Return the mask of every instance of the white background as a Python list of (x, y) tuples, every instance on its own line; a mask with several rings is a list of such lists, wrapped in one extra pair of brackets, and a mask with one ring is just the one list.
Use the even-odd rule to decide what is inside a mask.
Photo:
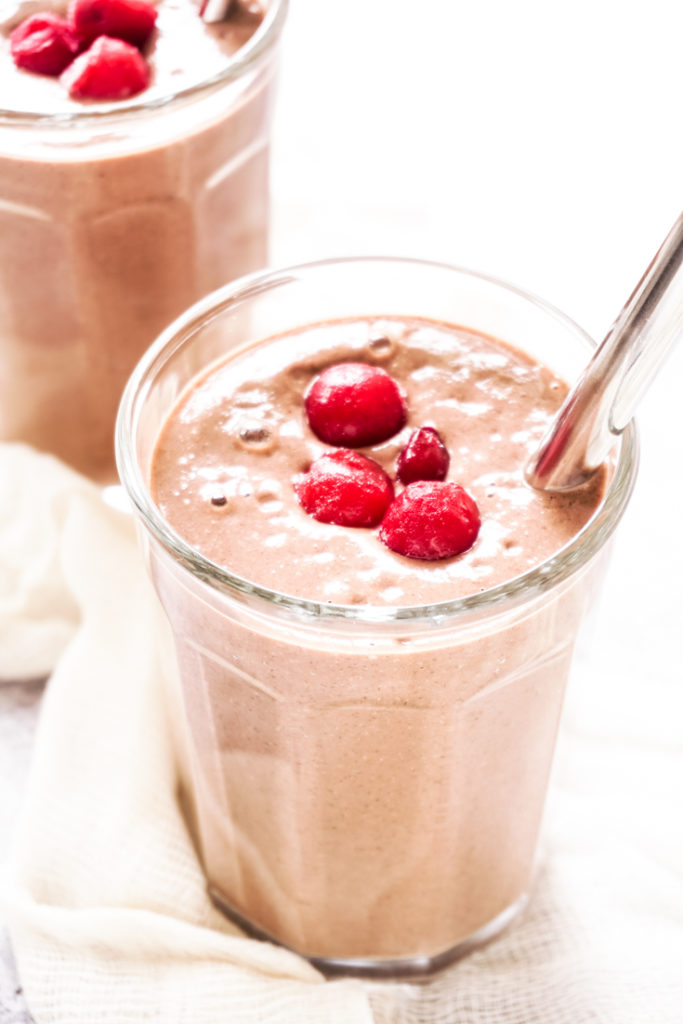
[[(273, 179), (275, 219), (274, 264), (338, 255), (391, 254), (442, 260), (500, 277), (547, 299), (581, 324), (597, 340), (603, 337), (683, 207), (683, 8), (677, 0), (581, 0), (561, 4), (540, 0), (292, 0), (283, 52), (280, 99), (276, 115)], [(617, 533), (608, 580), (595, 618), (590, 660), (579, 662), (570, 686), (544, 831), (549, 862), (557, 865), (568, 904), (580, 907), (588, 941), (584, 980), (605, 978), (603, 995), (615, 1002), (614, 1024), (681, 1019), (676, 947), (683, 949), (683, 342), (679, 340), (640, 408), (641, 469), (634, 497)], [(632, 1017), (625, 1008), (630, 999), (644, 1001)], [(620, 1017), (620, 994), (630, 989)]]
[[(280, 100), (276, 111), (273, 177), (275, 228), (272, 262), (279, 265), (334, 255), (391, 254), (442, 260), (501, 277), (556, 304), (598, 340), (603, 337), (683, 206), (683, 7), (675, 0), (577, 0), (569, 5), (528, 0), (292, 0), (282, 55)], [(649, 702), (648, 682), (656, 677), (671, 684), (668, 696), (683, 724), (683, 424), (683, 341), (679, 341), (639, 409), (642, 455), (639, 483), (617, 541), (602, 621), (600, 646), (610, 666), (638, 684), (636, 699)]]

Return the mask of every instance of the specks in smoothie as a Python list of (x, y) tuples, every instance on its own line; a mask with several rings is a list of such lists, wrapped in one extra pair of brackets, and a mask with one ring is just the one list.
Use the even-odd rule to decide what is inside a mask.
[(371, 339), (368, 344), (368, 352), (370, 357), (376, 361), (382, 361), (390, 359), (396, 350), (396, 344), (392, 339), (385, 335), (381, 335)]
[(238, 428), (238, 442), (243, 449), (250, 452), (264, 454), (270, 454), (274, 449), (276, 442), (273, 432), (264, 424), (253, 421), (246, 421)]
[(282, 489), (279, 481), (266, 479), (259, 484), (256, 489), (255, 496), (259, 506), (263, 512), (269, 515), (274, 515), (281, 511), (283, 507), (282, 496)]
[(202, 495), (210, 506), (214, 510), (222, 516), (224, 516), (234, 511), (234, 504), (230, 497), (220, 485), (213, 485), (202, 489)]
[(506, 538), (502, 544), (504, 554), (509, 557), (519, 557), (522, 553), (522, 547), (515, 538)]
[(525, 484), (522, 472), (518, 468), (508, 472), (501, 471), (490, 473), (484, 473), (475, 480), (477, 488), (481, 488), (488, 499), (495, 499), (499, 507), (518, 508), (527, 508), (533, 500), (535, 492)]
[(371, 325), (367, 345), (368, 358), (374, 362), (389, 361), (396, 355), (403, 331), (403, 326), (389, 321), (379, 321)]
[(567, 386), (561, 381), (546, 372), (542, 378), (543, 390), (543, 398), (554, 407), (558, 401), (562, 401), (568, 392)]

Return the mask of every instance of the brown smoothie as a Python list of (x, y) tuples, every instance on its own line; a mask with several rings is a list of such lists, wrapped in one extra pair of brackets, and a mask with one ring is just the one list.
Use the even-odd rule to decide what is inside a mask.
[[(311, 957), (372, 961), (436, 957), (503, 921), (528, 893), (546, 786), (574, 638), (593, 585), (593, 569), (520, 606), (471, 615), (456, 631), (437, 607), (419, 622), (399, 615), (389, 625), (325, 620), (279, 622), (248, 604), (235, 610), (152, 545), (151, 559), (156, 585), (174, 627), (191, 735), (200, 847), (212, 890), (220, 904), (261, 932)], [(540, 494), (525, 485), (522, 470), (566, 392), (566, 385), (545, 367), (495, 339), (443, 323), (380, 317), (316, 325), (251, 347), (210, 368), (181, 395), (159, 435), (151, 467), (151, 493), (170, 526), (205, 557), (256, 585), (315, 602), (389, 609), (449, 601), (507, 583), (552, 556), (585, 527), (602, 499), (604, 475), (583, 491), (564, 496)], [(396, 437), (364, 450), (395, 478), (396, 458), (412, 429), (435, 426), (452, 455), (448, 477), (463, 485), (479, 505), (482, 524), (478, 539), (465, 554), (431, 563), (395, 555), (379, 541), (377, 529), (349, 528), (318, 522), (301, 509), (292, 482), (327, 446), (309, 430), (303, 394), (324, 367), (349, 360), (381, 365), (401, 384), (407, 397), (408, 421)]]
[[(209, 559), (254, 583), (300, 597), (343, 604), (413, 605), (448, 600), (479, 592), (522, 574), (557, 551), (583, 527), (599, 502), (604, 480), (600, 477), (588, 488), (562, 495), (534, 491), (524, 482), (524, 467), (545, 433), (568, 388), (546, 368), (501, 343), (443, 325), (381, 319), (316, 326), (230, 359), (196, 384), (167, 423), (158, 443), (153, 473), (154, 496), (162, 512), (174, 529)], [(313, 378), (326, 366), (343, 361), (359, 361), (381, 366), (400, 382), (407, 396), (409, 420), (401, 431), (382, 444), (363, 449), (394, 478), (397, 457), (415, 427), (436, 426), (452, 456), (448, 476), (465, 486), (479, 505), (482, 525), (476, 545), (460, 557), (436, 563), (398, 557), (377, 541), (375, 530), (341, 529), (304, 514), (291, 483), (294, 476), (331, 448), (309, 430), (302, 399)]]
[[(160, 0), (157, 28), (147, 53), (152, 71), (150, 88), (132, 99), (108, 105), (70, 100), (58, 80), (16, 69), (9, 54), (8, 32), (26, 12), (21, 4), (4, 23), (0, 44), (0, 87), (6, 109), (0, 111), (0, 438), (23, 441), (54, 453), (93, 478), (106, 479), (114, 476), (113, 425), (123, 386), (137, 360), (159, 331), (190, 303), (234, 277), (260, 266), (266, 261), (268, 214), (268, 136), (273, 90), (273, 52), (212, 93), (201, 92), (201, 82), (226, 71), (255, 33), (263, 30), (262, 19), (236, 4), (234, 18), (218, 28), (204, 25), (192, 0)], [(184, 102), (167, 100), (184, 89), (197, 90)]]

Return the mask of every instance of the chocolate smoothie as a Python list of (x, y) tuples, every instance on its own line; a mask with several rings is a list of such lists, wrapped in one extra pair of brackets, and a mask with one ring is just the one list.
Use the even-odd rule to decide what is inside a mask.
[[(197, 743), (195, 768), (203, 853), (217, 895), (264, 932), (314, 956), (381, 958), (437, 954), (463, 941), (521, 898), (528, 888), (545, 778), (548, 772), (579, 601), (572, 596), (538, 617), (490, 637), (424, 651), (409, 635), (371, 657), (341, 650), (320, 650), (314, 636), (294, 648), (280, 640), (231, 631), (199, 610), (196, 626), (186, 623), (187, 638), (203, 633), (202, 647), (181, 644), (183, 675), (195, 681), (185, 696)], [(383, 319), (316, 326), (266, 343), (213, 369), (177, 404), (160, 436), (152, 467), (152, 493), (169, 525), (207, 558), (256, 584), (317, 602), (401, 606), (442, 602), (504, 583), (544, 561), (580, 531), (600, 502), (604, 479), (577, 494), (562, 496), (536, 493), (525, 484), (522, 471), (567, 390), (545, 367), (485, 336), (434, 323)], [(323, 367), (348, 360), (380, 364), (404, 387), (409, 413), (407, 425), (387, 442), (363, 450), (394, 476), (398, 453), (415, 426), (436, 426), (453, 458), (450, 473), (477, 501), (483, 521), (477, 542), (462, 556), (434, 562), (399, 557), (379, 542), (376, 530), (344, 528), (308, 517), (297, 500), (292, 480), (327, 448), (307, 426), (302, 397)], [(240, 666), (232, 668), (206, 651), (223, 647)], [(258, 680), (244, 667), (258, 661)]]
[[(366, 260), (299, 267), (211, 298), (168, 331), (139, 367), (126, 392), (119, 422), (119, 462), (123, 480), (144, 523), (151, 573), (174, 634), (191, 744), (198, 845), (214, 900), (249, 931), (284, 943), (330, 971), (410, 977), (433, 971), (502, 929), (527, 898), (563, 696), (579, 625), (602, 574), (607, 539), (629, 496), (634, 469), (626, 438), (624, 452), (583, 490), (553, 497), (528, 488), (523, 469), (567, 391), (559, 367), (575, 371), (585, 358), (581, 332), (547, 308), (491, 281), (430, 264)], [(350, 363), (383, 368), (405, 394), (406, 420), (390, 436), (357, 450), (385, 469), (398, 499), (413, 486), (397, 477), (398, 456), (415, 429), (436, 429), (451, 457), (443, 487), (461, 485), (477, 504), (482, 524), (474, 542), (459, 555), (431, 560), (400, 555), (383, 542), (384, 525), (355, 527), (320, 521), (304, 509), (298, 480), (334, 447), (311, 428), (307, 401), (326, 368)], [(316, 315), (326, 304), (335, 318), (326, 322)]]
[[(160, 437), (153, 466), (153, 494), (169, 524), (205, 557), (256, 584), (303, 598), (334, 603), (405, 606), (443, 601), (480, 592), (524, 573), (556, 552), (581, 530), (599, 503), (604, 482), (601, 475), (588, 487), (565, 495), (536, 492), (524, 482), (524, 467), (540, 442), (567, 391), (566, 384), (541, 365), (491, 339), (436, 323), (381, 319), (320, 325), (260, 345), (212, 370), (179, 404)], [(355, 361), (380, 366), (399, 382), (406, 394), (409, 417), (405, 427), (381, 444), (361, 449), (395, 478), (397, 458), (415, 427), (435, 426), (452, 456), (449, 477), (464, 485), (476, 500), (483, 521), (477, 543), (460, 557), (436, 563), (398, 557), (377, 541), (375, 530), (343, 529), (304, 514), (291, 481), (329, 447), (308, 426), (302, 403), (311, 382), (327, 365)]]
[[(153, 77), (142, 94), (116, 103), (70, 100), (59, 80), (16, 69), (9, 54), (9, 31), (30, 10), (20, 3), (4, 23), (0, 44), (0, 85), (6, 109), (0, 111), (0, 438), (23, 441), (54, 453), (88, 475), (102, 480), (114, 477), (113, 426), (123, 385), (139, 357), (163, 326), (204, 293), (266, 262), (268, 217), (268, 138), (273, 92), (274, 53), (281, 3), (274, 2), (259, 13), (253, 5), (234, 4), (232, 18), (217, 28), (204, 25), (192, 0), (159, 0), (157, 27), (146, 53)], [(205, 86), (214, 76), (220, 80), (215, 89)]]

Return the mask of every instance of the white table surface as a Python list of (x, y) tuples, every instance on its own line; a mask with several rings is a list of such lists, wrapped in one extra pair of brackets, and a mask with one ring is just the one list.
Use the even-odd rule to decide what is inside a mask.
[[(274, 233), (271, 262), (278, 265), (337, 255), (390, 254), (441, 260), (495, 275), (537, 293), (564, 310), (598, 339), (604, 334), (683, 205), (683, 60), (683, 8), (672, 0), (578, 0), (561, 6), (535, 0), (482, 0), (474, 5), (450, 0), (292, 0), (284, 41), (273, 153)], [(594, 669), (605, 677), (605, 689), (581, 695), (625, 728), (636, 749), (654, 735), (670, 743), (660, 779), (666, 812), (680, 816), (681, 779), (671, 781), (669, 769), (681, 766), (683, 706), (683, 427), (683, 343), (679, 343), (639, 410), (642, 460), (638, 486), (617, 537), (594, 650)], [(0, 860), (5, 857), (28, 768), (40, 687), (0, 685)], [(28, 1021), (6, 938), (0, 928), (0, 1024)], [(607, 775), (596, 783), (606, 807), (629, 807), (622, 780)]]

